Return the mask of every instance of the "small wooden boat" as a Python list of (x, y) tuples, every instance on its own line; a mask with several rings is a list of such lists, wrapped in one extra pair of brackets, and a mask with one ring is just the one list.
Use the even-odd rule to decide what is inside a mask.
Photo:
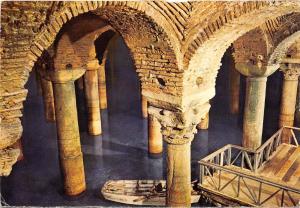
[[(153, 206), (164, 206), (166, 198), (166, 180), (108, 180), (104, 185), (101, 190), (101, 192), (105, 199), (116, 202), (134, 205)], [(191, 203), (196, 203), (200, 200), (200, 195), (196, 191), (192, 189)]]

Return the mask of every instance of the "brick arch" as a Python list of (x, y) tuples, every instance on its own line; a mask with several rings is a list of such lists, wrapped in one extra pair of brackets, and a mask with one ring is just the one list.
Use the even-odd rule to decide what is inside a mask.
[[(194, 100), (203, 98), (203, 94), (208, 98), (205, 100), (211, 99), (215, 94), (215, 82), (218, 71), (221, 65), (221, 60), (225, 52), (230, 45), (237, 39), (248, 32), (248, 27), (245, 23), (239, 27), (238, 31), (232, 28), (230, 32), (226, 31), (226, 26), (222, 30), (223, 36), (220, 40), (216, 37), (208, 40), (201, 46), (197, 50), (196, 54), (194, 55), (189, 63), (187, 71), (185, 71), (184, 79), (184, 83), (186, 83), (184, 90), (184, 98), (187, 96), (186, 103), (192, 102)], [(290, 20), (298, 20), (299, 16), (298, 13), (292, 13), (294, 14), (285, 15), (274, 18), (272, 24), (274, 25), (272, 35), (268, 34), (270, 29), (267, 30), (266, 22), (264, 22), (260, 25), (260, 29), (264, 31), (264, 40), (266, 41), (265, 46), (269, 48), (263, 49), (267, 55), (265, 58), (265, 62), (267, 62), (270, 54), (273, 50), (276, 45), (279, 39), (283, 39), (283, 36), (287, 36), (295, 31), (300, 25), (299, 23), (290, 30), (284, 33), (285, 35), (278, 37), (278, 40), (275, 37), (279, 34), (283, 33), (287, 28), (291, 26)], [(276, 71), (276, 65), (268, 68)], [(197, 80), (201, 80), (200, 84)], [(236, 34), (231, 34), (236, 32)]]
[[(208, 3), (203, 3), (206, 9), (203, 9), (203, 5), (200, 4), (195, 6), (196, 7), (192, 13), (192, 17), (188, 25), (187, 35), (182, 50), (184, 54), (184, 60), (183, 58), (184, 67), (187, 68), (195, 55), (198, 53), (199, 48), (204, 47), (209, 40), (213, 39), (217, 40), (227, 38), (231, 43), (233, 41), (243, 34), (263, 24), (266, 19), (272, 19), (290, 13), (300, 11), (300, 3), (294, 2), (267, 2), (261, 1), (259, 2), (222, 2), (218, 3), (218, 7), (216, 9), (216, 4)], [(224, 33), (230, 34), (227, 37)], [(223, 40), (220, 44), (227, 41)], [(192, 19), (198, 19), (198, 22)], [(222, 38), (223, 34), (225, 38)]]
[[(168, 23), (163, 21), (165, 17), (161, 17), (160, 13), (148, 4), (137, 2), (77, 2), (73, 3), (66, 3), (63, 8), (53, 14), (54, 18), (50, 18), (49, 24), (38, 34), (30, 48), (33, 54), (29, 54), (30, 65), (32, 65), (42, 52), (45, 49), (49, 46), (62, 26), (71, 19), (83, 13), (91, 11), (110, 23), (115, 30), (120, 33), (129, 49), (136, 67), (136, 70), (141, 80), (143, 91), (146, 95), (154, 100), (157, 98), (164, 98), (163, 102), (172, 102), (176, 105), (180, 103), (178, 97), (182, 92), (182, 87), (178, 84), (175, 89), (171, 89), (177, 83), (182, 81), (182, 72), (180, 69), (180, 61), (178, 53), (179, 47), (175, 45), (179, 42), (172, 35), (168, 36), (165, 31), (173, 32)], [(164, 79), (164, 86), (160, 85), (159, 79)], [(146, 15), (151, 13), (151, 17)], [(155, 96), (158, 94), (163, 96)], [(177, 72), (180, 75), (176, 76)], [(156, 23), (154, 19), (158, 21)]]
[(280, 42), (274, 50), (272, 54), (270, 56), (268, 63), (270, 65), (277, 65), (279, 69), (280, 62), (281, 64), (282, 59), (286, 57), (288, 51), (295, 43), (300, 41), (300, 30), (296, 32), (287, 37)]

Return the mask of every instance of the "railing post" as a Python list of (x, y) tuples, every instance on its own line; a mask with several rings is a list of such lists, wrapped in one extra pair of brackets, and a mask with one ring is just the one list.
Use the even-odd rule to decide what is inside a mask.
[(242, 150), (241, 149), (242, 153), (242, 157), (241, 164), (241, 168), (244, 168), (244, 151)]
[(258, 198), (257, 205), (260, 206), (261, 195), (262, 187), (262, 183), (261, 181), (259, 187), (259, 191)]
[(231, 146), (228, 150), (227, 164), (228, 166), (231, 165)]
[(258, 154), (260, 153), (255, 152), (254, 155), (254, 164), (253, 162), (254, 173), (257, 173), (258, 165), (258, 160), (257, 162), (258, 158)]

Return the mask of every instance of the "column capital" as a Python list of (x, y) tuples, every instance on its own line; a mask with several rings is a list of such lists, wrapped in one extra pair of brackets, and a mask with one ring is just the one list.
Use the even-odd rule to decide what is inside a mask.
[(47, 70), (49, 71), (44, 70), (40, 70), (40, 72), (41, 76), (47, 80), (51, 81), (54, 83), (64, 83), (77, 80), (79, 78), (85, 73), (85, 70), (80, 68), (76, 68), (78, 69), (62, 70), (57, 70), (53, 71)]
[(297, 81), (299, 77), (300, 73), (300, 62), (298, 63), (291, 63), (285, 62), (287, 63), (281, 64), (280, 72), (281, 71), (282, 71), (284, 75), (284, 79), (287, 80), (293, 80)]
[(96, 59), (92, 60), (87, 61), (86, 65), (86, 69), (87, 71), (98, 70), (100, 66), (98, 60)]
[(197, 131), (196, 126), (210, 109), (210, 103), (202, 103), (195, 105), (191, 106), (186, 112), (178, 111), (172, 111), (151, 106), (148, 107), (148, 113), (158, 119), (161, 124), (161, 128), (164, 139), (167, 143), (172, 144), (184, 144), (188, 143), (192, 141), (194, 137), (194, 135)]

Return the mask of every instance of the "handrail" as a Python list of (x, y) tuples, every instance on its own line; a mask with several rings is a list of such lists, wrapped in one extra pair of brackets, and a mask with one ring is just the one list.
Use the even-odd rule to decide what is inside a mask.
[(198, 163), (204, 165), (212, 167), (222, 171), (224, 171), (237, 175), (254, 180), (260, 182), (265, 183), (263, 184), (271, 185), (278, 188), (282, 188), (288, 191), (290, 191), (294, 192), (298, 194), (300, 194), (300, 190), (295, 188), (290, 187), (285, 185), (278, 184), (268, 180), (264, 179), (260, 178), (262, 177), (257, 177), (240, 172), (227, 168), (223, 166), (220, 166), (216, 164), (210, 163), (203, 161), (198, 161)]
[[(214, 152), (201, 159), (203, 161), (207, 161), (211, 160), (227, 151), (232, 151), (232, 149), (236, 149), (247, 153), (246, 155), (242, 155), (243, 157), (246, 156), (246, 160), (250, 161), (248, 157), (248, 153), (249, 154), (254, 156), (253, 164), (249, 164), (249, 166), (252, 166), (253, 171), (257, 171), (257, 170), (263, 163), (263, 156), (265, 156), (267, 160), (270, 156), (276, 149), (281, 143), (281, 136), (283, 129), (291, 129), (292, 135), (292, 136), (295, 141), (294, 141), (297, 147), (298, 143), (295, 135), (293, 131), (293, 130), (297, 130), (300, 131), (300, 128), (296, 127), (293, 127), (285, 126), (281, 128), (274, 134), (261, 146), (258, 149), (254, 150), (236, 145), (230, 144), (228, 144)], [(267, 147), (268, 151), (265, 155), (264, 152)]]
[[(281, 128), (274, 134), (261, 146), (255, 150), (250, 149), (231, 144), (226, 145), (197, 162), (200, 164), (200, 173), (199, 184), (201, 185), (205, 176), (209, 177), (213, 182), (215, 188), (220, 192), (229, 184), (237, 178), (238, 178), (238, 186), (240, 186), (240, 180), (242, 179), (246, 186), (252, 198), (251, 199), (255, 204), (259, 205), (263, 204), (274, 196), (282, 191), (282, 198), (281, 200), (282, 206), (285, 199), (283, 197), (286, 192), (291, 202), (295, 205), (294, 200), (290, 195), (289, 191), (300, 195), (300, 189), (298, 189), (281, 184), (273, 182), (264, 178), (257, 177), (237, 170), (233, 170), (224, 165), (236, 165), (255, 173), (270, 157), (276, 150), (279, 145), (282, 144), (282, 133), (284, 129), (289, 129), (291, 138), (293, 138), (293, 141), (290, 140), (290, 143), (294, 142), (296, 146), (299, 146), (296, 136), (294, 132), (296, 130), (300, 132), (300, 128), (294, 127), (285, 126)], [(260, 194), (261, 196), (262, 187), (261, 189), (262, 184), (269, 185), (279, 189), (263, 201), (261, 203)], [(259, 190), (258, 197), (250, 190), (243, 178), (253, 180), (259, 183)], [(230, 173), (235, 175), (235, 177), (229, 181), (221, 188), (221, 171)], [(216, 182), (217, 179), (213, 179), (214, 172), (218, 173), (217, 177), (219, 182)], [(239, 192), (239, 187), (238, 188), (238, 194)]]

